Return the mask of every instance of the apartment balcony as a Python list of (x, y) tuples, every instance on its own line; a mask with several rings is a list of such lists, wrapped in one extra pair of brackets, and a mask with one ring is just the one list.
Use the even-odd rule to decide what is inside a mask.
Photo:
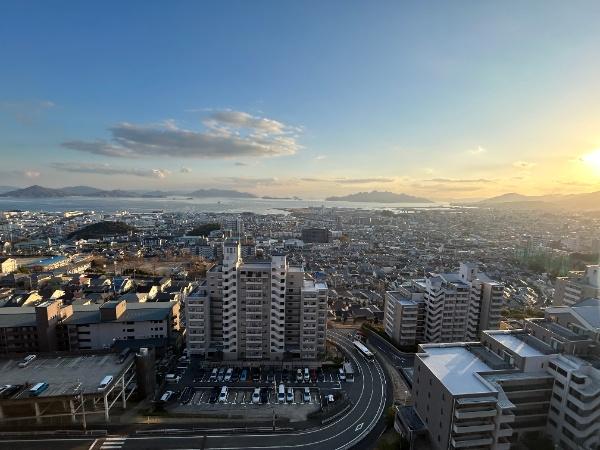
[(500, 438), (502, 439), (499, 439), (495, 447), (496, 450), (508, 450), (510, 449), (512, 444), (511, 441), (505, 438)]
[(512, 427), (506, 424), (502, 423), (499, 429), (496, 434), (499, 437), (510, 437), (513, 435), (513, 431)]
[(467, 423), (454, 423), (453, 427), (454, 433), (477, 433), (493, 431), (495, 428), (495, 424), (487, 422), (474, 422), (470, 423), (466, 422)]
[(492, 445), (493, 441), (492, 437), (486, 436), (474, 436), (469, 438), (465, 437), (453, 437), (451, 440), (451, 444), (453, 448), (467, 448), (487, 446)]
[(496, 408), (491, 408), (479, 409), (475, 410), (471, 409), (455, 409), (455, 417), (458, 419), (475, 419), (480, 418), (495, 417), (497, 414)]

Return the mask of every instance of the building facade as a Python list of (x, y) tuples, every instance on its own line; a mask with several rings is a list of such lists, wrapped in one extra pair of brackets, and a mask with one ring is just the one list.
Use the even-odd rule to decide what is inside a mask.
[(504, 285), (490, 279), (487, 275), (479, 271), (475, 264), (463, 263), (457, 273), (429, 274), (423, 279), (418, 279), (402, 286), (396, 291), (386, 293), (386, 302), (384, 322), (386, 333), (400, 345), (411, 345), (424, 342), (458, 342), (476, 340), (483, 329), (498, 329), (504, 300)]
[(315, 359), (325, 351), (327, 292), (327, 285), (307, 278), (302, 268), (288, 265), (286, 256), (277, 254), (262, 260), (242, 259), (240, 243), (236, 240), (229, 240), (224, 243), (222, 264), (214, 266), (207, 272), (207, 280), (199, 285), (185, 299), (186, 308), (188, 345), (191, 354), (216, 355), (229, 360), (237, 359), (250, 360), (280, 360), (286, 357), (308, 359)]
[(556, 281), (556, 286), (553, 301), (553, 305), (558, 306), (571, 306), (586, 298), (600, 298), (600, 265), (588, 265), (584, 271), (580, 272), (572, 272), (568, 277), (558, 277)]

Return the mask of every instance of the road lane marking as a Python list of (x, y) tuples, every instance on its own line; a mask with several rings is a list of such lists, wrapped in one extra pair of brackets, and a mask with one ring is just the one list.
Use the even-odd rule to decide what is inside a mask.
[(357, 425), (355, 429), (355, 431), (360, 431), (363, 427), (364, 423), (361, 423)]

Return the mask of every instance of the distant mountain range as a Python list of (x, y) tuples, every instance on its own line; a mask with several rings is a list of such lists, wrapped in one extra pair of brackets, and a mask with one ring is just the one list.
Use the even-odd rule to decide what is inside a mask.
[(105, 190), (87, 186), (76, 186), (60, 188), (48, 188), (37, 185), (34, 185), (21, 189), (12, 188), (12, 190), (2, 191), (0, 186), (0, 196), (4, 197), (23, 198), (58, 198), (75, 196), (80, 197), (131, 198), (162, 198), (174, 195), (180, 195), (199, 198), (217, 197), (226, 198), (255, 198), (256, 196), (252, 194), (233, 190), (215, 189), (202, 189), (187, 193), (162, 191), (151, 191), (145, 192), (118, 190)]
[(472, 206), (490, 207), (498, 209), (530, 209), (554, 211), (560, 210), (579, 211), (593, 211), (600, 210), (600, 191), (578, 194), (557, 194), (537, 196), (531, 196), (514, 193), (509, 193), (494, 197), (470, 204)]
[(431, 200), (402, 193), (398, 194), (390, 192), (373, 191), (369, 192), (361, 192), (344, 196), (335, 196), (326, 198), (325, 201), (338, 201), (357, 202), (380, 203), (432, 203)]

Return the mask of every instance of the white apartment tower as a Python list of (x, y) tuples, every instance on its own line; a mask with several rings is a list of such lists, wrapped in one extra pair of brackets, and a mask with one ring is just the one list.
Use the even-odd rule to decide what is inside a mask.
[(479, 271), (477, 265), (470, 263), (461, 263), (458, 273), (429, 274), (423, 279), (414, 280), (397, 291), (387, 293), (384, 322), (386, 333), (400, 345), (412, 345), (423, 342), (456, 342), (476, 340), (481, 331), (488, 329), (498, 329), (500, 321), (504, 288), (502, 284), (492, 280), (485, 274)]
[(315, 359), (325, 350), (327, 294), (327, 285), (307, 278), (302, 268), (288, 265), (286, 256), (282, 254), (273, 255), (269, 259), (253, 260), (242, 260), (239, 241), (229, 240), (224, 243), (222, 265), (214, 266), (207, 274), (207, 281), (201, 283), (186, 299), (186, 307), (192, 317), (201, 308), (206, 321), (200, 322), (191, 319), (188, 323), (188, 348), (192, 354), (221, 354), (223, 359), (264, 360), (280, 360), (287, 358)]

